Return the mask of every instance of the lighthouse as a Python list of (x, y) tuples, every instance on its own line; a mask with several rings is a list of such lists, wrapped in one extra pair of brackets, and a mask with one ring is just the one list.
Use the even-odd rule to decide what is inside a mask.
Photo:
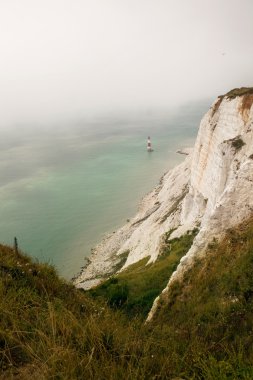
[(147, 150), (148, 152), (152, 152), (153, 150), (151, 145), (151, 141), (150, 136), (148, 136), (147, 145)]

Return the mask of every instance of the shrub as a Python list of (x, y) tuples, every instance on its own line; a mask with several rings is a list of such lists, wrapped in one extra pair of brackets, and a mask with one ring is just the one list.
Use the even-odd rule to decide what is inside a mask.
[(236, 138), (232, 140), (232, 145), (237, 151), (241, 149), (243, 145), (244, 146), (245, 145), (244, 141), (239, 137)]

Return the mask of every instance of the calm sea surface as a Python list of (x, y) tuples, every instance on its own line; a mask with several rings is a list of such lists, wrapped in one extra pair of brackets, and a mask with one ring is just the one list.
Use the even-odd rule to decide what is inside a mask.
[[(102, 239), (105, 234), (114, 230), (135, 214), (140, 199), (157, 184), (163, 173), (183, 160), (184, 156), (175, 153), (177, 149), (193, 145), (201, 117), (207, 109), (207, 103), (185, 107), (171, 113), (147, 117), (114, 117), (80, 122), (67, 125), (48, 128), (20, 127), (6, 131), (0, 130), (0, 176), (1, 180), (0, 193), (0, 241), (12, 245), (15, 235), (18, 239), (20, 248), (41, 261), (48, 262), (55, 265), (62, 276), (70, 278), (78, 272), (84, 263), (84, 257), (89, 256), (91, 248)], [(147, 135), (151, 136), (154, 152), (146, 153)]]

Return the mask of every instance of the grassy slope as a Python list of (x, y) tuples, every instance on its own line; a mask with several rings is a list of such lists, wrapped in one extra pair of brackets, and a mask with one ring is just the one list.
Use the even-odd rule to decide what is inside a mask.
[(210, 255), (195, 264), (194, 268), (187, 273), (182, 283), (175, 283), (166, 299), (162, 303), (154, 321), (145, 327), (135, 319), (129, 320), (118, 311), (112, 310), (93, 301), (83, 292), (59, 279), (51, 266), (32, 263), (29, 259), (21, 255), (17, 255), (8, 247), (0, 246), (0, 378), (5, 379), (134, 379), (172, 379), (179, 376), (185, 379), (253, 379), (253, 372), (253, 220), (232, 232), (219, 244), (215, 242), (209, 247)]
[[(195, 358), (196, 364), (193, 368), (193, 374), (200, 366), (205, 367), (204, 379), (224, 378), (235, 379), (243, 378), (252, 379), (253, 375), (253, 250), (253, 219), (233, 230), (229, 230), (225, 239), (219, 244), (215, 241), (209, 245), (209, 253), (204, 259), (196, 260), (194, 267), (184, 276), (183, 281), (175, 283), (168, 293), (160, 303), (160, 307), (153, 323), (166, 325), (170, 323), (170, 332), (174, 331), (177, 340), (196, 342), (199, 348), (199, 353)], [(208, 356), (212, 365), (208, 367), (203, 358)]]
[(197, 229), (189, 232), (180, 238), (170, 239), (171, 230), (165, 237), (164, 243), (159, 258), (155, 263), (147, 265), (149, 257), (142, 260), (132, 265), (122, 272), (106, 281), (104, 283), (88, 292), (93, 298), (106, 300), (111, 307), (121, 309), (129, 317), (134, 317), (138, 316), (142, 318), (146, 317), (152, 306), (154, 300), (166, 286), (171, 275), (176, 268), (180, 260), (188, 251), (197, 232)]
[[(127, 366), (127, 357), (131, 348), (129, 337), (135, 335), (134, 327), (129, 327), (117, 313), (112, 314), (110, 310), (99, 308), (93, 303), (80, 291), (58, 278), (53, 268), (47, 265), (35, 264), (28, 258), (23, 255), (17, 255), (12, 249), (0, 245), (0, 363), (1, 373), (0, 378), (9, 379), (41, 379), (112, 378), (121, 378), (123, 369), (127, 375), (127, 371), (121, 363), (120, 357), (124, 358), (125, 366)], [(129, 336), (125, 335), (127, 329)]]

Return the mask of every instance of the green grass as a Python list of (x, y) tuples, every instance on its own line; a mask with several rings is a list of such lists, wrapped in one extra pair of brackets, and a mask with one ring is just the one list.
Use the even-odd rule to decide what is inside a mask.
[(238, 96), (242, 96), (246, 95), (253, 94), (253, 87), (244, 87), (240, 88), (237, 88), (233, 89), (224, 95), (225, 96), (230, 99), (233, 99)]
[[(245, 223), (236, 230), (227, 231), (227, 237), (220, 243), (214, 242), (209, 245), (209, 253), (204, 259), (196, 261), (194, 267), (185, 274), (182, 282), (175, 282), (167, 294), (160, 303), (158, 311), (153, 322), (155, 326), (157, 323), (169, 326), (176, 334), (178, 340), (186, 340), (195, 341), (199, 348), (201, 368), (205, 372), (204, 379), (218, 378), (225, 379), (253, 378), (253, 254), (253, 221)], [(204, 363), (207, 356), (212, 365), (213, 369)], [(197, 370), (199, 364), (198, 359), (193, 367), (193, 372)]]
[(120, 309), (125, 312), (128, 317), (134, 317), (138, 316), (145, 318), (150, 310), (154, 300), (166, 286), (171, 275), (175, 271), (180, 260), (186, 253), (189, 249), (198, 230), (189, 231), (189, 232), (180, 238), (170, 239), (171, 231), (164, 235), (164, 242), (158, 260), (154, 263), (147, 265), (149, 258), (145, 258), (138, 262), (130, 266), (122, 272), (106, 281), (97, 287), (87, 292), (95, 299), (104, 299), (111, 307)]
[[(196, 261), (192, 269), (187, 272), (181, 282), (175, 282), (168, 294), (163, 296), (157, 313), (151, 323), (145, 325), (137, 318), (128, 318), (119, 301), (117, 307), (109, 307), (104, 303), (94, 300), (84, 292), (75, 288), (70, 284), (59, 278), (51, 266), (35, 263), (21, 253), (15, 253), (13, 249), (0, 245), (0, 379), (30, 380), (37, 379), (91, 379), (112, 380), (121, 379), (132, 380), (181, 378), (187, 380), (212, 380), (235, 379), (248, 380), (253, 379), (253, 219), (228, 232), (222, 242), (213, 241), (206, 257)], [(189, 233), (181, 239), (170, 239), (169, 232), (164, 240), (163, 250), (157, 263), (146, 267), (144, 261), (135, 264), (120, 276), (125, 276), (125, 283), (129, 286), (127, 297), (131, 296), (133, 302), (141, 296), (140, 286), (149, 284), (144, 279), (157, 279), (161, 273), (170, 275), (169, 259), (174, 257), (173, 261), (182, 254), (182, 248), (191, 243), (193, 233)], [(114, 284), (121, 283), (123, 277)], [(156, 285), (151, 283), (150, 289)], [(130, 294), (135, 289), (136, 294)]]

